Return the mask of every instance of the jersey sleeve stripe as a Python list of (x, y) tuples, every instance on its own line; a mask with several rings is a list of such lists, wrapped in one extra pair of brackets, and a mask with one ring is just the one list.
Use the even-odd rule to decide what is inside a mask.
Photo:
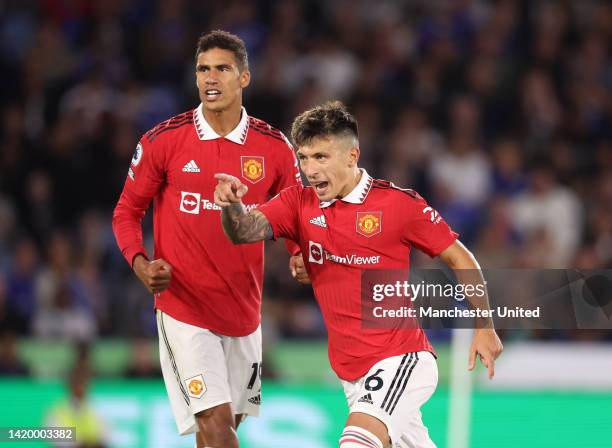
[(266, 136), (276, 139), (285, 143), (285, 139), (280, 135), (276, 135), (268, 132), (263, 132), (265, 131), (253, 127), (252, 129), (257, 132)]
[(171, 126), (164, 127), (164, 128), (159, 130), (152, 134), (147, 135), (147, 138), (149, 142), (151, 142), (157, 138), (158, 136), (167, 131), (179, 128), (186, 125), (190, 124), (191, 122), (190, 120), (186, 120), (186, 121), (175, 124)]
[(145, 134), (149, 142), (153, 141), (156, 137), (165, 131), (175, 129), (184, 125), (192, 122), (193, 118), (193, 112), (187, 112), (177, 116), (170, 119), (156, 126)]

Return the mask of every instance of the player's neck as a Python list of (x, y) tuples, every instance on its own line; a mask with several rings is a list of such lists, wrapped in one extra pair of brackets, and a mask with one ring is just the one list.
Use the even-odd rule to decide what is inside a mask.
[(240, 104), (237, 105), (221, 111), (211, 111), (202, 106), (204, 118), (213, 130), (220, 136), (224, 137), (237, 127), (241, 119), (241, 113), (242, 109)]
[(354, 190), (361, 180), (362, 172), (359, 168), (355, 167), (355, 171), (352, 174), (350, 180), (340, 193), (339, 198), (341, 199), (347, 196)]

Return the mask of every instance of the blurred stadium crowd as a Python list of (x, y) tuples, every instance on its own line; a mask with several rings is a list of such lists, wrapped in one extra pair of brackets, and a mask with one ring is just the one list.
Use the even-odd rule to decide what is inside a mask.
[[(604, 1), (452, 0), (203, 1), (191, 0), (4, 0), (0, 5), (0, 118), (0, 327), (18, 335), (86, 341), (103, 336), (139, 337), (156, 335), (150, 299), (118, 252), (111, 229), (111, 212), (120, 193), (138, 137), (157, 123), (198, 104), (193, 65), (196, 39), (202, 32), (219, 28), (239, 34), (247, 43), (253, 77), (243, 99), (248, 112), (286, 131), (294, 116), (306, 108), (333, 97), (345, 101), (359, 121), (363, 165), (376, 176), (417, 190), (438, 209), (476, 254), (483, 267), (578, 267), (587, 269), (612, 268), (612, 3)], [(324, 337), (325, 333), (309, 288), (297, 286), (288, 275), (284, 245), (271, 244), (268, 248), (264, 318), (270, 334), (285, 337)], [(611, 339), (610, 331), (597, 337)]]

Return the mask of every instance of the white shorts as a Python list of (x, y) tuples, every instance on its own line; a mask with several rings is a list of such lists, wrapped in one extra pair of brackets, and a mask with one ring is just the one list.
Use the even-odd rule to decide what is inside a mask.
[(371, 415), (382, 421), (386, 425), (393, 448), (412, 448), (435, 447), (422, 421), (420, 408), (432, 395), (436, 388), (438, 380), (437, 364), (434, 355), (426, 351), (420, 351), (383, 359), (377, 363), (362, 377), (352, 382), (341, 381), (346, 395), (350, 412), (359, 412)]
[(224, 403), (230, 403), (234, 414), (258, 416), (261, 399), (261, 378), (262, 346), (261, 327), (251, 334), (243, 337), (233, 337), (221, 335), (206, 329), (180, 322), (157, 309), (157, 324), (158, 328), (161, 366), (164, 380), (179, 433), (183, 435), (199, 431), (193, 414)]

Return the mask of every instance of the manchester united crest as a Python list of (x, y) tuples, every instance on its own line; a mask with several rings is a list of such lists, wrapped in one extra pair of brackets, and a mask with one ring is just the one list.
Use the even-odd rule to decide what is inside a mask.
[(199, 375), (185, 380), (185, 385), (187, 386), (187, 390), (190, 397), (199, 399), (203, 396), (206, 391), (206, 386), (203, 379), (203, 375)]
[(382, 211), (375, 211), (373, 212), (357, 212), (356, 223), (356, 232), (368, 238), (378, 234), (382, 231)]
[(242, 176), (247, 180), (252, 183), (257, 183), (265, 177), (264, 157), (254, 156), (241, 156)]

